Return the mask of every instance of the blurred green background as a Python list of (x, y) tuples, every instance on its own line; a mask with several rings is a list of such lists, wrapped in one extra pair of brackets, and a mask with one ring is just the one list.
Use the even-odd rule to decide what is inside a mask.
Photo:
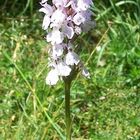
[[(87, 34), (83, 34), (74, 42), (80, 46), (79, 55), (87, 67), (91, 74), (91, 79), (86, 79), (81, 76), (78, 77), (73, 83), (71, 91), (71, 110), (73, 122), (72, 127), (72, 134), (73, 140), (140, 140), (140, 0), (110, 0), (106, 1), (102, 0), (94, 0), (94, 5), (91, 9), (94, 14), (94, 19), (96, 22), (96, 27)], [(47, 63), (47, 51), (49, 44), (45, 41), (44, 37), (46, 34), (42, 29), (42, 25), (43, 15), (38, 12), (40, 6), (39, 1), (31, 0), (0, 0), (0, 140), (61, 140), (65, 139), (64, 103), (64, 98), (63, 83), (61, 82), (53, 87), (47, 86), (45, 83), (45, 78), (48, 72)]]

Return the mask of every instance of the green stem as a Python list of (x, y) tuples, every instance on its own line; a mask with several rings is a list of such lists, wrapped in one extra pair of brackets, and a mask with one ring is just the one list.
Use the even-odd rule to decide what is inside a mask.
[(65, 115), (66, 119), (65, 117), (66, 121), (66, 140), (71, 140), (71, 124), (70, 109), (70, 92), (71, 82), (70, 82), (66, 80), (65, 83)]

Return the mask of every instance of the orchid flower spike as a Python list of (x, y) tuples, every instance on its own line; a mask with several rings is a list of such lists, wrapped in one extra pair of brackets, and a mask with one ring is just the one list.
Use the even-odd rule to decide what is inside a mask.
[(78, 55), (74, 52), (74, 48), (72, 44), (72, 39), (76, 36), (77, 36), (83, 32), (87, 32), (96, 25), (94, 21), (92, 21), (92, 12), (90, 11), (90, 7), (93, 3), (92, 0), (52, 0), (50, 5), (50, 1), (46, 0), (43, 0), (39, 3), (43, 6), (42, 7), (39, 11), (44, 13), (44, 17), (42, 27), (47, 33), (46, 38), (47, 42), (50, 42), (52, 46), (50, 50), (49, 51), (49, 66), (51, 69), (46, 78), (46, 83), (49, 85), (55, 85), (58, 81), (64, 77), (70, 76), (75, 67), (79, 67), (81, 71), (81, 72), (84, 76), (89, 78), (90, 74), (89, 73), (85, 67), (80, 68), (80, 66), (81, 61)]

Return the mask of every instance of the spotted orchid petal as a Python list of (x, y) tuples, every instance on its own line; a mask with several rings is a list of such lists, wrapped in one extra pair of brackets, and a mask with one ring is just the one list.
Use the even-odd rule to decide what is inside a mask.
[(82, 75), (88, 78), (90, 78), (90, 74), (86, 68), (84, 67), (82, 70)]
[(74, 32), (73, 28), (65, 24), (62, 30), (65, 35), (66, 35), (68, 39), (72, 39), (73, 35), (74, 37)]
[(91, 4), (92, 4), (92, 0), (78, 0), (78, 1), (77, 5), (79, 10), (83, 10), (84, 11), (90, 8)]
[(58, 74), (56, 69), (52, 69), (48, 74), (46, 78), (46, 84), (50, 85), (54, 85), (58, 82), (59, 78)]
[(83, 23), (84, 21), (85, 23), (85, 18), (82, 13), (77, 13), (73, 18), (73, 22), (77, 25), (79, 25)]
[(50, 41), (52, 45), (57, 44), (59, 44), (63, 42), (64, 37), (62, 33), (57, 29), (54, 29), (52, 32), (48, 33), (47, 38), (47, 40), (49, 43)]
[(66, 76), (70, 75), (71, 69), (70, 67), (63, 62), (59, 62), (57, 65), (57, 70), (59, 75), (62, 76)]
[(47, 2), (49, 0), (42, 0), (41, 2), (42, 4)]
[(61, 44), (55, 44), (54, 46), (53, 44), (52, 52), (52, 56), (55, 60), (59, 57), (62, 56), (63, 52), (63, 46), (65, 45)]
[(79, 61), (80, 63), (80, 59), (79, 56), (74, 52), (70, 51), (66, 54), (65, 61), (67, 65), (73, 65), (75, 65), (73, 64), (78, 65)]
[(49, 17), (46, 15), (45, 14), (43, 21), (42, 28), (45, 30), (47, 30), (50, 24), (50, 17)]
[(61, 27), (62, 23), (64, 23), (66, 17), (64, 13), (63, 14), (62, 10), (57, 9), (52, 15), (51, 20), (51, 24), (52, 22), (51, 27), (58, 27), (56, 28)]

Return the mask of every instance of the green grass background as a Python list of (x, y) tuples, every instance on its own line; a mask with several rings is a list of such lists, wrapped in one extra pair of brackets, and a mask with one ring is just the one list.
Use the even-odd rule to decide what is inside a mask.
[[(71, 92), (71, 111), (73, 123), (72, 126), (72, 140), (140, 140), (140, 0), (110, 0), (106, 1), (102, 0), (95, 0), (92, 9), (96, 23), (96, 27), (87, 34), (83, 34), (76, 40), (75, 44), (79, 46), (79, 55), (87, 67), (91, 74), (91, 79), (86, 79), (80, 76), (73, 82)], [(39, 7), (39, 1), (31, 0), (12, 0), (14, 1), (1, 0), (0, 5), (0, 140), (61, 140), (65, 139), (64, 97), (63, 82), (58, 83), (55, 87), (51, 87), (45, 84), (45, 78), (48, 72), (47, 61), (48, 56), (47, 51), (49, 44), (44, 39), (45, 33), (42, 29), (41, 25), (43, 20), (42, 14), (38, 12)]]

